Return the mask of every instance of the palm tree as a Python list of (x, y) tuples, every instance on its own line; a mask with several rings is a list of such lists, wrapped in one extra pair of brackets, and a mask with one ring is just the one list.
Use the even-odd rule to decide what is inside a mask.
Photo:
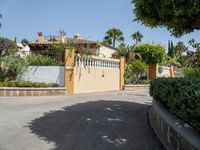
[(134, 33), (130, 36), (133, 38), (134, 41), (135, 39), (136, 45), (139, 41), (140, 43), (143, 37), (142, 33), (141, 33), (138, 31)]
[(121, 42), (125, 41), (124, 40), (123, 32), (119, 29), (113, 28), (111, 29), (110, 29), (106, 32), (106, 36), (104, 38), (103, 43), (110, 45), (112, 45), (114, 48), (116, 45), (116, 41)]
[(134, 52), (134, 46), (132, 45), (128, 45), (128, 46), (121, 44), (120, 44), (118, 49), (115, 54), (116, 54), (117, 57), (124, 56), (126, 61), (126, 63), (130, 63), (135, 60), (137, 59), (141, 59), (141, 58), (139, 54)]

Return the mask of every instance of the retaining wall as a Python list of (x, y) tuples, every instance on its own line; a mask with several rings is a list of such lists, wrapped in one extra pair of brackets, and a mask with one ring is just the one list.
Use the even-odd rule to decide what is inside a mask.
[(2, 87), (4, 88), (0, 88), (0, 95), (1, 97), (8, 96), (51, 96), (62, 95), (66, 95), (66, 89), (64, 88), (24, 88), (6, 87)]
[(153, 103), (153, 105), (149, 112), (149, 119), (152, 126), (155, 132), (165, 146), (167, 150), (200, 150), (200, 133), (194, 130), (187, 125), (187, 124), (173, 116), (163, 104), (158, 101), (154, 100)]
[(127, 91), (131, 91), (145, 89), (149, 89), (150, 85), (148, 84), (143, 84), (139, 85), (124, 85), (124, 88), (123, 89)]

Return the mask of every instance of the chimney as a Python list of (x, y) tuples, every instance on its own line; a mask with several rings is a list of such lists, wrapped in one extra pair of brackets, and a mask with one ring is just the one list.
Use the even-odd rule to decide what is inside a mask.
[(37, 43), (45, 43), (45, 42), (42, 32), (38, 32), (38, 36)]
[(79, 39), (77, 40), (81, 39), (80, 34), (75, 34), (74, 37), (74, 39)]

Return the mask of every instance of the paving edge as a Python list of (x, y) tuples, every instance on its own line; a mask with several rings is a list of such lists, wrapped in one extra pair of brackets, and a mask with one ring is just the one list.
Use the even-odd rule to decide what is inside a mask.
[(66, 89), (64, 88), (59, 87), (53, 88), (24, 88), (8, 87), (2, 87), (4, 88), (0, 88), (0, 95), (1, 97), (5, 97), (9, 96), (7, 97), (20, 96), (53, 96), (62, 95), (66, 95)]
[(167, 150), (200, 150), (200, 134), (191, 128), (185, 123), (171, 114), (168, 110), (163, 104), (156, 100), (153, 100), (153, 106), (150, 108), (149, 113), (149, 117), (150, 123), (158, 137), (164, 145)]

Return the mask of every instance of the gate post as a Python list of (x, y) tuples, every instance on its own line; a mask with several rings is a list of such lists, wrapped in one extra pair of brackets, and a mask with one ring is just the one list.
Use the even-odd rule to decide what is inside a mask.
[(149, 64), (148, 72), (149, 74), (149, 80), (151, 80), (158, 77), (158, 64)]
[(73, 95), (74, 93), (74, 70), (75, 60), (74, 49), (66, 49), (65, 52), (65, 72), (64, 70), (65, 74), (65, 82), (66, 94), (69, 95)]
[(173, 78), (174, 78), (174, 69), (173, 65), (170, 65), (170, 77)]
[(123, 57), (120, 57), (120, 90), (123, 90), (124, 88), (124, 83), (125, 85), (124, 80), (125, 64), (125, 57), (121, 56)]

